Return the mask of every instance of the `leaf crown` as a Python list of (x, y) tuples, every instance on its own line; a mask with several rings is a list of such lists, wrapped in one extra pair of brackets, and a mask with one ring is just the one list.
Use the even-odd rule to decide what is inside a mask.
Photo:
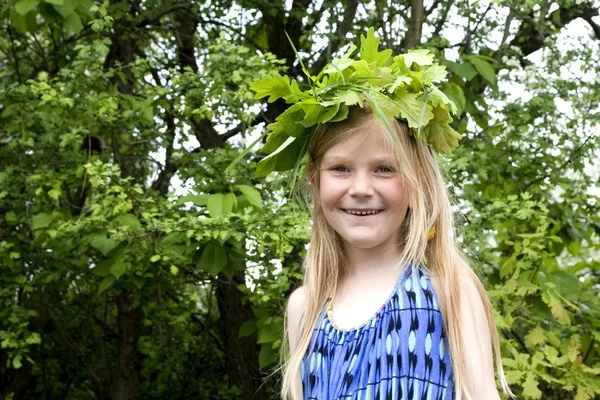
[(379, 51), (379, 40), (372, 27), (365, 36), (361, 35), (361, 45), (358, 59), (351, 58), (357, 48), (353, 43), (343, 56), (333, 60), (316, 76), (312, 76), (300, 61), (301, 66), (311, 88), (303, 92), (297, 80), (277, 74), (271, 74), (250, 84), (257, 100), (268, 96), (268, 103), (281, 98), (291, 105), (268, 126), (265, 133), (246, 150), (251, 148), (267, 135), (267, 139), (262, 151), (269, 154), (258, 163), (256, 176), (264, 176), (273, 171), (297, 170), (306, 152), (308, 141), (316, 125), (343, 121), (349, 115), (349, 107), (362, 106), (366, 100), (377, 118), (393, 136), (389, 121), (396, 118), (406, 122), (412, 135), (418, 140), (429, 145), (438, 152), (448, 152), (457, 147), (461, 136), (449, 125), (453, 120), (450, 114), (457, 114), (456, 104), (435, 84), (446, 79), (446, 67), (434, 62), (434, 55), (427, 49), (410, 50), (406, 53), (392, 57), (392, 49)]

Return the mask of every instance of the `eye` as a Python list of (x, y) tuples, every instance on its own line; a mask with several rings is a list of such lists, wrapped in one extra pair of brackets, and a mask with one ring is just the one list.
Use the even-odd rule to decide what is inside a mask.
[(349, 170), (346, 166), (342, 165), (339, 165), (331, 167), (331, 170), (335, 172), (348, 172)]
[(376, 172), (381, 173), (391, 173), (395, 172), (395, 169), (392, 167), (384, 165), (380, 166), (376, 169)]

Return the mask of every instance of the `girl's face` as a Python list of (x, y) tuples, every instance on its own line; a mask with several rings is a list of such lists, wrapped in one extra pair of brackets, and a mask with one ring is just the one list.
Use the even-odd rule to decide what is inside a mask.
[(342, 238), (347, 245), (359, 249), (375, 249), (388, 250), (397, 248), (399, 229), (406, 215), (409, 204), (407, 191), (402, 182), (402, 178), (394, 166), (398, 164), (394, 160), (396, 156), (386, 143), (380, 134), (370, 134), (352, 133), (345, 139), (331, 148), (324, 154), (319, 170), (318, 190), (316, 194), (316, 201), (320, 202), (325, 218), (331, 226)]

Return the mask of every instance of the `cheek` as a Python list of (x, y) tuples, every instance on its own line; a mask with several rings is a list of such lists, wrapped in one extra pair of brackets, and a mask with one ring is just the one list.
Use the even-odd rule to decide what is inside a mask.
[(319, 187), (318, 200), (324, 210), (330, 210), (335, 208), (342, 195), (343, 191), (339, 184), (337, 186), (335, 180), (329, 179), (326, 177), (321, 177)]
[(408, 191), (400, 184), (396, 184), (392, 189), (388, 188), (388, 194), (389, 194), (388, 198), (392, 199), (394, 207), (400, 209), (404, 209), (408, 208), (410, 203), (409, 198)]

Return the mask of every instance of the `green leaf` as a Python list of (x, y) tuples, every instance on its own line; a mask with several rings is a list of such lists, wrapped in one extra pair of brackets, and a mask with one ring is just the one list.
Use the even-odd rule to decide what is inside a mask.
[(106, 277), (105, 277), (100, 284), (98, 290), (98, 294), (99, 294), (105, 291), (111, 287), (116, 281), (116, 280), (115, 276), (111, 275)]
[(593, 388), (587, 386), (587, 383), (586, 385), (582, 385), (578, 386), (576, 396), (575, 394), (574, 400), (589, 400), (593, 399), (594, 394), (600, 393), (600, 390), (595, 391)]
[(40, 2), (40, 0), (19, 0), (14, 6), (15, 11), (21, 15), (24, 16), (29, 12), (36, 8)]
[(360, 57), (368, 63), (376, 63), (377, 66), (382, 66), (388, 61), (392, 54), (392, 50), (388, 49), (380, 52), (378, 50), (380, 39), (375, 36), (373, 26), (368, 30), (366, 38), (363, 34), (360, 37), (361, 42), (360, 53)]
[(32, 230), (36, 230), (48, 227), (52, 221), (52, 219), (53, 219), (51, 215), (46, 213), (39, 213), (35, 215), (34, 215), (32, 219)]
[(315, 125), (320, 121), (321, 115), (325, 112), (326, 108), (319, 104), (315, 103), (303, 102), (302, 105), (302, 109), (304, 110), (305, 114), (303, 121), (299, 122), (306, 128), (311, 127)]
[(250, 204), (258, 208), (262, 208), (262, 198), (260, 192), (253, 187), (248, 185), (236, 185), (237, 188), (243, 193)]
[(72, 32), (76, 34), (77, 34), (83, 29), (83, 25), (81, 20), (77, 12), (73, 11), (65, 18), (64, 23), (67, 28)]
[(262, 79), (249, 84), (250, 89), (256, 92), (255, 98), (258, 99), (269, 96), (268, 101), (270, 104), (280, 98), (284, 98), (288, 104), (296, 102), (301, 99), (310, 97), (308, 94), (299, 89), (297, 81), (293, 79), (290, 84), (290, 79), (288, 76), (284, 76), (274, 73)]
[(545, 343), (546, 342), (546, 338), (544, 332), (544, 331), (540, 326), (536, 326), (532, 331), (528, 333), (525, 337), (526, 344), (530, 346), (533, 346)]
[(542, 295), (542, 299), (548, 306), (553, 316), (564, 325), (571, 325), (571, 317), (569, 313), (563, 306), (560, 300), (548, 291), (545, 291)]
[(85, 237), (90, 245), (98, 250), (105, 256), (113, 249), (119, 244), (115, 241), (107, 237), (106, 233), (93, 233)]
[[(297, 139), (296, 137), (288, 137), (276, 150), (271, 153), (266, 157), (260, 161), (257, 167), (257, 169), (256, 176), (259, 177), (264, 176), (270, 172), (273, 170), (267, 172), (263, 175), (262, 173), (265, 172), (264, 167), (270, 159), (272, 159), (276, 156)], [(260, 168), (261, 164), (263, 165), (263, 169)], [(261, 174), (259, 174), (259, 169), (261, 172)]]
[[(354, 52), (357, 48), (355, 44), (351, 44), (349, 48), (343, 56), (339, 58), (335, 59), (328, 65), (327, 65), (323, 71), (323, 73), (330, 74), (341, 73), (352, 64), (353, 60), (350, 57)], [(342, 77), (343, 80), (343, 74)]]
[(410, 68), (414, 62), (420, 66), (425, 66), (432, 65), (434, 60), (434, 56), (429, 50), (425, 49), (417, 49), (413, 50), (409, 50), (408, 53), (403, 55), (406, 67)]
[(276, 360), (277, 352), (273, 347), (271, 343), (266, 344), (261, 346), (261, 349), (259, 353), (259, 367), (262, 369), (266, 368), (272, 364)]
[(213, 218), (219, 218), (223, 217), (224, 213), (224, 208), (223, 210), (224, 202), (224, 197), (225, 197), (222, 193), (212, 194), (209, 198), (206, 205), (210, 215)]
[(18, 354), (13, 358), (12, 363), (13, 367), (16, 369), (20, 369), (22, 366), (21, 359), (22, 361), (22, 355), (20, 354)]
[(70, 16), (71, 13), (76, 9), (77, 5), (78, 5), (76, 0), (64, 0), (62, 4), (53, 4), (53, 8), (65, 19)]
[(233, 193), (229, 192), (224, 195), (223, 200), (223, 215), (225, 216), (230, 214), (235, 211), (237, 204), (236, 200), (236, 196)]
[(218, 243), (219, 242), (213, 240), (207, 244), (202, 253), (201, 257), (199, 261), (199, 267), (206, 271), (214, 277), (216, 277), (226, 266), (228, 261), (228, 257), (225, 250), (223, 246)]
[(179, 270), (179, 268), (174, 265), (171, 265), (170, 268), (170, 273), (175, 276), (178, 274)]
[(266, 344), (271, 343), (281, 338), (281, 333), (279, 329), (281, 325), (275, 324), (271, 324), (267, 325), (258, 323), (258, 336), (257, 343), (262, 344)]
[(450, 68), (454, 73), (468, 81), (472, 79), (477, 75), (477, 71), (471, 63), (466, 61), (462, 64), (454, 63), (450, 63)]
[(447, 74), (445, 66), (435, 64), (424, 70), (421, 80), (424, 85), (428, 85), (434, 81), (437, 81), (445, 79)]
[(131, 280), (138, 290), (142, 289), (146, 282), (145, 281), (143, 278), (134, 275), (134, 276), (131, 277)]
[(340, 108), (340, 105), (341, 104), (337, 103), (333, 105), (326, 108), (325, 109), (321, 114), (318, 119), (318, 124), (329, 122), (337, 115)]
[(262, 160), (258, 163), (255, 177), (261, 177), (274, 170), (279, 171), (284, 171), (292, 169), (298, 170), (297, 167), (306, 153), (309, 134), (306, 134), (297, 138), (289, 143), (283, 143), (277, 150), (277, 155), (270, 154), (269, 157)]
[(190, 247), (187, 246), (187, 238), (185, 234), (181, 232), (171, 232), (163, 238), (162, 243), (163, 248), (167, 251), (167, 254), (171, 255), (180, 256), (184, 255), (188, 251), (190, 251)]
[(19, 32), (22, 33), (27, 33), (27, 22), (25, 17), (13, 9), (11, 9), (10, 14), (10, 22), (11, 26)]
[(305, 114), (305, 103), (299, 103), (289, 108), (277, 117), (275, 122), (269, 125), (267, 129), (271, 134), (275, 135), (279, 133), (283, 133), (287, 135), (296, 137), (301, 136), (304, 132), (305, 128), (302, 123), (303, 118)]
[(250, 319), (252, 320), (245, 321), (240, 328), (238, 336), (241, 338), (244, 337), (249, 336), (255, 333), (256, 333), (257, 329), (256, 320), (254, 319)]
[(345, 104), (340, 104), (339, 110), (335, 116), (331, 118), (328, 122), (332, 123), (335, 122), (339, 122), (344, 120), (348, 117), (349, 111), (349, 107)]
[(577, 302), (581, 294), (581, 283), (577, 277), (572, 274), (568, 273), (564, 271), (557, 271), (548, 275), (547, 278), (548, 282), (554, 283), (558, 292), (564, 297), (572, 301)]
[[(423, 108), (425, 104), (424, 102), (418, 99), (416, 94), (407, 92), (400, 92), (393, 97), (394, 102), (398, 105), (400, 111), (400, 115), (402, 119), (406, 120), (410, 128), (417, 129), (427, 124), (434, 116), (430, 106), (428, 104), (426, 107), (425, 113), (422, 113)], [(423, 118), (421, 119), (421, 114), (423, 114)]]
[(493, 66), (488, 62), (481, 58), (477, 56), (470, 56), (469, 60), (475, 67), (478, 73), (488, 82), (493, 85), (495, 84), (495, 72)]
[(412, 80), (409, 76), (406, 76), (402, 75), (397, 77), (393, 84), (389, 87), (388, 92), (393, 93), (399, 88), (403, 88), (407, 85), (411, 84)]
[(210, 196), (205, 194), (201, 194), (197, 195), (188, 195), (182, 196), (177, 199), (175, 203), (177, 205), (181, 205), (186, 203), (187, 202), (191, 202), (198, 206), (205, 206), (207, 203), (207, 201)]
[(131, 229), (133, 231), (140, 231), (142, 230), (142, 226), (140, 222), (135, 214), (127, 213), (126, 214), (122, 214), (115, 219), (116, 222), (121, 226), (127, 227)]
[(120, 260), (118, 260), (114, 262), (110, 268), (110, 273), (117, 279), (118, 279), (126, 272), (128, 265)]
[(532, 373), (528, 373), (525, 381), (523, 384), (523, 390), (522, 394), (525, 399), (541, 399), (542, 393), (538, 388), (538, 381)]
[(46, 3), (57, 5), (62, 5), (64, 2), (64, 0), (45, 0)]
[(85, 15), (91, 15), (90, 10), (93, 5), (93, 0), (79, 0), (77, 3), (77, 10)]
[[(391, 120), (398, 116), (401, 112), (401, 108), (398, 102), (391, 99), (388, 96), (378, 92), (369, 92), (367, 96), (366, 92), (365, 95), (369, 101), (370, 105), (374, 110), (381, 111), (387, 120)], [(376, 117), (381, 120), (380, 116), (376, 111), (375, 113)]]
[(426, 140), (427, 143), (432, 145), (435, 150), (439, 152), (449, 152), (458, 146), (458, 142), (461, 138), (461, 135), (456, 132), (446, 121), (452, 121), (448, 113), (448, 111), (441, 107), (437, 107), (433, 109), (434, 120), (429, 122), (427, 126), (421, 130), (421, 136), (416, 138), (420, 140)]
[(110, 269), (111, 269), (113, 262), (114, 264), (114, 260), (115, 259), (111, 258), (109, 259), (105, 259), (100, 262), (92, 269), (92, 273), (97, 276), (101, 277), (105, 277), (111, 275)]
[(437, 107), (441, 103), (446, 106), (448, 106), (453, 114), (457, 114), (457, 106), (448, 98), (444, 92), (435, 87), (433, 87), (429, 93), (429, 100), (432, 106)]
[(357, 105), (361, 105), (364, 100), (364, 99), (359, 93), (355, 91), (349, 90), (344, 93), (339, 99), (339, 101), (344, 103), (344, 104), (348, 106)]
[(446, 95), (454, 104), (456, 108), (456, 115), (459, 116), (463, 113), (466, 105), (466, 99), (463, 91), (461, 87), (456, 84), (451, 82), (442, 86), (442, 90)]

